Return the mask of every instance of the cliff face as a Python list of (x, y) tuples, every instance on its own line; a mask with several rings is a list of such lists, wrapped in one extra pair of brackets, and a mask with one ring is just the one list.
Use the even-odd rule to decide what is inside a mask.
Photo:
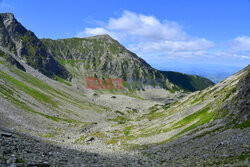
[(40, 40), (36, 37), (34, 33), (28, 30), (19, 23), (11, 13), (2, 13), (0, 16), (0, 46), (9, 51), (20, 58), (20, 59), (25, 61), (29, 65), (38, 70), (49, 77), (53, 78), (57, 75), (65, 79), (70, 79), (71, 77), (70, 73), (50, 55), (45, 47)]

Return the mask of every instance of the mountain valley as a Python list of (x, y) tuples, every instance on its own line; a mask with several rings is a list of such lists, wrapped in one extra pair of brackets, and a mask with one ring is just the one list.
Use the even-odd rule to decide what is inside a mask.
[[(33, 32), (29, 31), (19, 23), (11, 13), (0, 13), (0, 166), (158, 166), (248, 166), (250, 153), (250, 131), (249, 127), (250, 107), (250, 65), (224, 80), (216, 84), (203, 77), (170, 71), (161, 71), (153, 68), (145, 61), (113, 39), (108, 35), (101, 35), (85, 38), (53, 39), (38, 39)], [(105, 80), (110, 79), (123, 79), (123, 89), (87, 89), (87, 77), (93, 77)]]

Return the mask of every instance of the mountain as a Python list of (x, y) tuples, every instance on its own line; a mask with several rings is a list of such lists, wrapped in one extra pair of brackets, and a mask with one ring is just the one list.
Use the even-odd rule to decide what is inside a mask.
[[(1, 48), (6, 50), (11, 53), (6, 53), (12, 60), (19, 59), (23, 61), (33, 68), (38, 69), (42, 73), (50, 77), (54, 78), (58, 76), (65, 79), (70, 80), (71, 76), (69, 72), (50, 55), (45, 47), (40, 40), (36, 37), (34, 33), (30, 31), (25, 28), (15, 19), (13, 14), (9, 13), (0, 13), (0, 44)], [(11, 54), (16, 56), (10, 56)]]
[[(203, 89), (214, 84), (212, 82), (204, 78), (185, 75), (175, 78), (171, 74), (171, 82), (168, 77), (167, 72), (162, 72), (157, 70), (153, 68), (146, 62), (135, 54), (128, 50), (124, 47), (117, 41), (113, 39), (108, 35), (99, 35), (94, 37), (82, 38), (75, 38), (54, 40), (48, 39), (40, 39), (43, 43), (48, 49), (55, 59), (63, 65), (72, 73), (75, 78), (79, 77), (83, 78), (89, 76), (95, 76), (98, 78), (122, 78), (129, 87), (134, 89), (143, 87), (149, 85), (153, 87), (158, 86), (170, 90), (178, 90), (183, 89), (189, 91), (194, 91)], [(187, 78), (193, 78), (191, 79), (185, 79), (185, 81), (181, 81), (181, 78), (185, 76)], [(179, 84), (175, 84), (176, 80)]]
[[(0, 43), (1, 49), (9, 59), (9, 62), (15, 64), (24, 71), (21, 61), (25, 62), (28, 65), (38, 70), (47, 76), (55, 79), (59, 77), (70, 81), (72, 77), (76, 79), (76, 84), (83, 85), (79, 83), (86, 83), (86, 77), (93, 76), (100, 78), (121, 78), (125, 81), (124, 85), (131, 89), (140, 89), (146, 86), (156, 87), (157, 86), (169, 90), (180, 90), (180, 88), (170, 82), (166, 76), (159, 71), (153, 68), (147, 63), (136, 55), (125, 48), (115, 40), (107, 35), (103, 35), (86, 38), (78, 38), (55, 40), (45, 39), (39, 40), (34, 33), (26, 29), (14, 18), (13, 14), (7, 13), (0, 14)], [(209, 86), (209, 84), (200, 82), (202, 88)], [(192, 91), (197, 90), (196, 88), (192, 89), (187, 88), (186, 90)]]
[(50, 53), (54, 57), (72, 73), (73, 77), (78, 78), (85, 79), (86, 77), (107, 78), (121, 78), (125, 81), (125, 85), (130, 85), (132, 89), (141, 88), (144, 84), (148, 85), (155, 86), (157, 85), (166, 89), (172, 89), (173, 85), (168, 80), (162, 73), (152, 67), (142, 59), (135, 54), (131, 52), (124, 47), (117, 41), (113, 39), (108, 35), (100, 35), (92, 37), (86, 38), (81, 38), (61, 39), (57, 40), (45, 39), (40, 39), (43, 43), (48, 49)]
[(177, 72), (169, 71), (161, 71), (169, 80), (171, 82), (176, 85), (180, 88), (185, 90), (193, 92), (193, 91), (202, 90), (214, 84), (213, 82), (206, 78), (195, 75), (189, 75)]

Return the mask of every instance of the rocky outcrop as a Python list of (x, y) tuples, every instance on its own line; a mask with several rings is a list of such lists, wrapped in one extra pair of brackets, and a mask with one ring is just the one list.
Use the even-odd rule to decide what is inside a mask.
[(238, 99), (239, 105), (238, 103), (239, 109), (239, 122), (243, 122), (250, 119), (250, 113), (249, 115), (250, 107), (250, 65), (249, 65), (242, 71), (248, 71), (246, 75), (240, 80), (237, 86), (239, 90)]

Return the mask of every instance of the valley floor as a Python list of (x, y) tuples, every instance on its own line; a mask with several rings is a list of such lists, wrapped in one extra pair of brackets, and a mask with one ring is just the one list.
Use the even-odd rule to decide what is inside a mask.
[(132, 152), (124, 154), (120, 154), (118, 151), (108, 155), (93, 153), (89, 150), (80, 150), (62, 146), (58, 143), (53, 143), (47, 140), (44, 140), (4, 128), (0, 128), (0, 166), (6, 167), (11, 166), (37, 166), (41, 167), (58, 166), (131, 166), (208, 166), (249, 166), (249, 147), (250, 129), (240, 129), (230, 130), (210, 136), (205, 136), (201, 138), (191, 139), (193, 140), (187, 139), (178, 140), (174, 142), (165, 144), (164, 146), (152, 148), (150, 150), (132, 155)]

